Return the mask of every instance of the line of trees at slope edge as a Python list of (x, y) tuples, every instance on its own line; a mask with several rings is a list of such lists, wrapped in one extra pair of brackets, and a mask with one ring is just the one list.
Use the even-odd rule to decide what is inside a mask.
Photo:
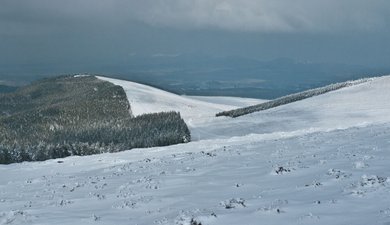
[(346, 87), (355, 85), (367, 82), (372, 80), (373, 78), (358, 79), (360, 80), (349, 81), (338, 83), (333, 84), (318, 88), (312, 89), (305, 91), (285, 96), (263, 103), (247, 107), (226, 111), (221, 112), (216, 114), (217, 117), (221, 116), (225, 116), (234, 118), (238, 117), (252, 113), (265, 110), (279, 106), (302, 100), (308, 98), (326, 93), (332, 91)]

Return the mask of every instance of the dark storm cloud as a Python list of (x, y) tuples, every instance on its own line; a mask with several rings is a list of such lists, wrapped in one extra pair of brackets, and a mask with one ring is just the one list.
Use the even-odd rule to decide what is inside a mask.
[[(144, 0), (71, 0), (64, 1), (49, 0), (3, 0), (0, 4), (0, 20), (2, 24), (2, 34), (7, 32), (4, 26), (8, 24), (8, 32), (13, 31), (9, 26), (25, 28), (26, 24), (40, 26), (60, 25), (64, 23), (79, 24), (92, 22), (117, 26), (117, 23), (133, 20), (137, 20), (154, 25), (188, 29), (211, 28), (217, 28), (235, 31), (282, 32), (341, 32), (345, 30), (359, 30), (366, 31), (382, 29), (387, 27), (389, 18), (388, 13), (390, 6), (390, 2), (386, 0), (376, 0), (372, 1), (362, 0), (280, 0), (276, 1), (270, 0)], [(125, 25), (122, 29), (126, 29)]]
[(0, 33), (3, 34), (14, 35), (23, 34), (27, 35), (32, 34), (43, 34), (60, 32), (65, 27), (75, 27), (84, 26), (88, 28), (89, 23), (100, 23), (113, 17), (111, 15), (105, 18), (103, 18), (104, 13), (110, 11), (110, 4), (102, 3), (98, 3), (101, 1), (73, 1), (75, 0), (65, 1), (35, 0), (34, 1), (24, 0), (12, 1), (14, 0), (5, 0), (0, 3)]
[(385, 56), (390, 53), (390, 48), (388, 44), (389, 33), (390, 1), (384, 0), (210, 0), (0, 0), (0, 65), (17, 65), (29, 63), (42, 64), (52, 63), (72, 65), (100, 64), (104, 62), (124, 63), (140, 55), (177, 55), (195, 52), (224, 56), (231, 55), (243, 55), (249, 57), (263, 58), (288, 57), (312, 60), (330, 60), (357, 63), (385, 62)]
[(143, 0), (138, 3), (132, 2), (137, 6), (133, 12), (139, 18), (149, 23), (153, 24), (178, 27), (183, 28), (215, 27), (232, 30), (241, 30), (266, 32), (270, 31), (279, 32), (303, 31), (316, 32), (329, 32), (347, 30), (375, 30), (383, 28), (388, 24), (388, 18), (387, 14), (390, 6), (390, 2), (385, 0), (376, 0), (372, 1), (362, 0), (275, 0), (188, 0), (184, 1), (180, 0)]

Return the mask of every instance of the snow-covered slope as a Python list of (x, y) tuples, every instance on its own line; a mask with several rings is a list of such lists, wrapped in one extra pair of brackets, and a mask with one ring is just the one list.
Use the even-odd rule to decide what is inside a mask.
[[(279, 132), (289, 132), (298, 131), (302, 132), (311, 131), (327, 131), (337, 129), (342, 129), (359, 126), (365, 126), (369, 124), (390, 122), (390, 118), (389, 114), (390, 104), (390, 76), (386, 76), (377, 78), (365, 83), (341, 89), (325, 94), (271, 109), (232, 119), (226, 118), (219, 120), (215, 120), (210, 124), (201, 124), (196, 131), (206, 131), (213, 134), (224, 134), (224, 137), (249, 135), (250, 134), (259, 134)], [(193, 135), (199, 135), (197, 139), (207, 139), (208, 135), (203, 135), (196, 132)]]
[(127, 81), (99, 77), (115, 84), (120, 85), (126, 90), (131, 106), (135, 115), (152, 112), (169, 111), (180, 111), (183, 117), (189, 126), (194, 140), (225, 138), (255, 134), (262, 134), (280, 132), (306, 132), (306, 130), (317, 131), (326, 131), (340, 128), (341, 129), (356, 126), (362, 126), (377, 122), (390, 122), (388, 111), (390, 107), (390, 92), (384, 90), (390, 90), (390, 75), (373, 79), (368, 82), (345, 88), (325, 94), (268, 110), (233, 119), (229, 118), (215, 118), (215, 114), (223, 109), (231, 109), (263, 102), (265, 100), (259, 100), (240, 98), (214, 97), (196, 97), (180, 96), (147, 86)]
[[(97, 77), (100, 79), (122, 86), (127, 94), (129, 101), (131, 105), (132, 113), (136, 116), (147, 113), (150, 113), (166, 111), (179, 111), (185, 120), (204, 119), (205, 116), (212, 115), (221, 110), (235, 108), (238, 106), (246, 106), (263, 102), (263, 100), (239, 98), (227, 98), (227, 101), (213, 101), (208, 98), (201, 98), (181, 96), (168, 92), (149, 86), (133, 82), (103, 77)], [(218, 97), (215, 99), (223, 99)], [(229, 103), (233, 102), (233, 104)]]
[[(174, 146), (135, 150), (125, 152), (84, 157), (71, 157), (64, 159), (0, 166), (0, 224), (184, 224), (188, 225), (265, 224), (390, 224), (390, 172), (389, 168), (390, 106), (389, 99), (390, 77), (381, 77), (369, 82), (273, 109), (237, 118), (207, 118), (208, 123), (193, 124), (197, 131), (210, 132), (198, 141)], [(211, 112), (219, 107), (183, 97), (180, 104), (176, 102), (178, 96), (168, 95), (173, 100), (171, 104), (178, 108), (190, 102), (196, 108), (204, 107)]]
[(222, 137), (216, 133), (210, 133), (207, 129), (203, 129), (216, 120), (215, 115), (218, 112), (261, 103), (266, 100), (226, 97), (207, 97), (181, 96), (152, 87), (134, 82), (115, 79), (104, 77), (98, 77), (98, 78), (123, 87), (128, 97), (133, 115), (136, 116), (148, 113), (152, 113), (166, 111), (178, 111), (186, 122), (193, 135), (193, 140), (198, 140), (205, 137), (211, 138)]
[(194, 99), (206, 102), (217, 104), (227, 105), (231, 107), (245, 107), (245, 106), (258, 104), (264, 102), (268, 101), (267, 100), (263, 100), (250, 98), (234, 97), (214, 96), (185, 96), (188, 98)]

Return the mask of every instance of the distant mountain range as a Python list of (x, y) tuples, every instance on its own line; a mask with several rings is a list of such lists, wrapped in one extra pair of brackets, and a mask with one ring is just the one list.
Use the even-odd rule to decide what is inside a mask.
[(181, 55), (174, 57), (140, 57), (132, 59), (128, 64), (119, 65), (111, 67), (100, 67), (101, 71), (113, 74), (115, 78), (126, 79), (158, 87), (175, 93), (188, 95), (225, 96), (250, 97), (264, 99), (271, 99), (313, 88), (321, 87), (328, 84), (358, 79), (365, 77), (384, 75), (390, 73), (390, 69), (382, 68), (373, 68), (356, 65), (297, 61), (289, 58), (280, 58), (268, 61), (263, 61), (255, 59), (240, 57), (214, 57), (203, 55)]
[(344, 64), (301, 61), (288, 58), (282, 58), (266, 61), (251, 58), (239, 57), (217, 57), (199, 54), (178, 54), (172, 55), (157, 54), (150, 56), (131, 56), (120, 63), (108, 63), (73, 65), (51, 65), (47, 66), (37, 65), (25, 65), (13, 73), (7, 72), (13, 68), (9, 66), (0, 69), (1, 79), (10, 80), (24, 84), (35, 79), (65, 72), (70, 73), (87, 72), (91, 74), (105, 74), (116, 78), (129, 80), (154, 86), (180, 94), (192, 95), (249, 97), (265, 99), (272, 99), (293, 93), (334, 83), (366, 77), (390, 74), (390, 68), (383, 68)]

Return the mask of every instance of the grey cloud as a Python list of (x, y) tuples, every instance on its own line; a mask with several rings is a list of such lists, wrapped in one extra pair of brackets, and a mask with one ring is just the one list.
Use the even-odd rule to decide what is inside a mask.
[(38, 34), (45, 35), (49, 33), (53, 34), (67, 31), (69, 27), (75, 28), (80, 27), (83, 29), (98, 25), (109, 25), (114, 23), (115, 15), (114, 1), (110, 0), (106, 1), (99, 1), (85, 0), (81, 1), (71, 0), (66, 1), (48, 0), (36, 0), (32, 1), (28, 0), (20, 0), (16, 1), (12, 0), (4, 0), (0, 2), (0, 34), (13, 35), (31, 35)]
[(162, 26), (169, 26), (188, 29), (195, 28), (218, 28), (231, 30), (277, 32), (336, 32), (344, 30), (356, 30), (363, 31), (383, 29), (387, 24), (389, 19), (387, 15), (390, 8), (390, 2), (385, 0), (376, 0), (372, 1), (362, 0), (293, 0), (218, 0), (143, 0), (142, 2), (132, 1), (135, 7), (131, 8), (131, 14), (137, 18), (150, 24)]
[(10, 26), (17, 27), (24, 23), (32, 25), (38, 24), (61, 26), (61, 24), (74, 24), (79, 25), (84, 23), (101, 24), (116, 26), (132, 20), (137, 20), (155, 26), (170, 27), (182, 29), (211, 29), (216, 28), (233, 31), (280, 32), (338, 32), (348, 30), (368, 31), (386, 28), (389, 22), (390, 0), (375, 0), (371, 1), (363, 0), (278, 0), (68, 0), (64, 1), (50, 0), (3, 0), (0, 4), (0, 25), (4, 33), (6, 22)]
[(366, 64), (375, 63), (387, 64), (387, 57), (390, 53), (389, 38), (390, 1), (386, 0), (0, 0), (0, 73), (4, 65), (35, 64), (44, 64), (52, 63), (73, 65), (77, 63), (82, 67), (86, 64), (116, 63), (121, 64), (145, 55), (159, 57), (173, 57), (178, 54), (197, 53), (222, 56), (235, 55), (265, 59), (284, 57), (325, 61), (341, 61)]

